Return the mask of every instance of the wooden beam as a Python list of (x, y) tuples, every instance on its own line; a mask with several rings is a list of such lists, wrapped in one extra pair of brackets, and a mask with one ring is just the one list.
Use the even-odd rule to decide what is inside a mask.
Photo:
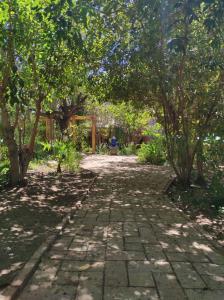
[(92, 117), (92, 153), (95, 153), (96, 151), (96, 121), (95, 117)]
[(93, 117), (95, 117), (90, 115), (84, 116), (72, 115), (74, 116), (71, 116), (70, 120), (74, 121), (79, 120), (92, 120)]

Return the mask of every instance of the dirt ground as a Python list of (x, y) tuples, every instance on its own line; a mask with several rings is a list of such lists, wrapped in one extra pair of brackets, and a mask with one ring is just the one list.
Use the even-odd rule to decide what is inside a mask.
[(82, 169), (77, 174), (67, 173), (63, 173), (60, 175), (53, 173), (51, 169), (41, 166), (39, 170), (35, 167), (35, 171), (30, 171), (28, 175), (28, 182), (27, 186), (10, 189), (6, 188), (0, 191), (0, 284), (0, 290), (9, 284), (18, 271), (31, 256), (41, 243), (51, 234), (55, 231), (57, 224), (61, 221), (63, 217), (71, 208), (75, 206), (88, 188), (95, 175), (93, 172)]
[(208, 238), (211, 239), (217, 240), (220, 244), (224, 246), (224, 211), (217, 211), (212, 204), (211, 200), (207, 194), (206, 195), (206, 190), (198, 187), (194, 188), (193, 187), (183, 191), (177, 188), (175, 182), (170, 188), (168, 192), (169, 197), (175, 204), (177, 206), (187, 215), (201, 227), (206, 233)]

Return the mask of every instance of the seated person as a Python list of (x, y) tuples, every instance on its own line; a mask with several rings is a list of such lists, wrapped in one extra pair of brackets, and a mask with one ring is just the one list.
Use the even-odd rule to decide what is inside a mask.
[(117, 147), (118, 145), (118, 144), (117, 140), (115, 136), (113, 136), (111, 140), (111, 147)]
[(110, 146), (110, 150), (111, 154), (117, 154), (118, 147), (118, 143), (116, 138), (114, 135), (111, 139)]

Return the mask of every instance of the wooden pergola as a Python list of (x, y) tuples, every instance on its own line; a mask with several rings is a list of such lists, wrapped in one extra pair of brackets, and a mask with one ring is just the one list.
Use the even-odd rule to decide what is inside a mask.
[[(75, 122), (80, 120), (84, 121), (88, 120), (92, 122), (91, 133), (92, 131), (92, 153), (95, 153), (96, 151), (96, 117), (92, 115), (82, 116), (76, 115), (72, 115), (70, 118), (70, 122), (71, 124)], [(55, 121), (52, 117), (48, 116), (42, 116), (41, 119), (43, 119), (45, 121), (46, 125), (46, 137), (49, 142), (53, 141), (55, 137), (54, 130), (54, 125)]]

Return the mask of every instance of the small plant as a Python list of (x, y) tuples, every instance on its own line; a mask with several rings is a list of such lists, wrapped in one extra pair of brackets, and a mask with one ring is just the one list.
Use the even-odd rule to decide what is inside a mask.
[(1, 140), (0, 143), (0, 185), (7, 183), (9, 171), (9, 162), (7, 154), (7, 148), (1, 144)]
[(144, 163), (149, 163), (157, 165), (160, 165), (166, 162), (165, 150), (164, 145), (162, 140), (158, 138), (151, 141), (147, 144), (142, 143), (141, 147), (138, 152), (138, 158), (139, 162)]
[(63, 163), (63, 164), (68, 171), (75, 172), (79, 170), (80, 162), (82, 158), (81, 153), (77, 151), (75, 145), (72, 143), (68, 143), (70, 144), (67, 144), (65, 156)]
[(121, 147), (121, 148), (118, 153), (121, 155), (136, 155), (137, 153), (137, 149), (135, 144), (133, 143), (129, 144), (127, 145), (129, 146), (125, 146)]
[(97, 146), (96, 152), (99, 154), (100, 154), (104, 155), (109, 154), (109, 150), (107, 144), (99, 144), (101, 145)]
[(58, 164), (57, 168), (57, 172), (61, 173), (62, 169), (61, 171), (62, 164), (66, 169), (70, 171), (76, 171), (79, 169), (79, 165), (81, 160), (81, 155), (76, 149), (76, 148), (75, 144), (71, 142), (55, 141), (55, 142), (51, 144), (47, 142), (48, 143), (43, 143), (43, 150), (47, 152), (51, 155), (52, 159), (56, 160)]

